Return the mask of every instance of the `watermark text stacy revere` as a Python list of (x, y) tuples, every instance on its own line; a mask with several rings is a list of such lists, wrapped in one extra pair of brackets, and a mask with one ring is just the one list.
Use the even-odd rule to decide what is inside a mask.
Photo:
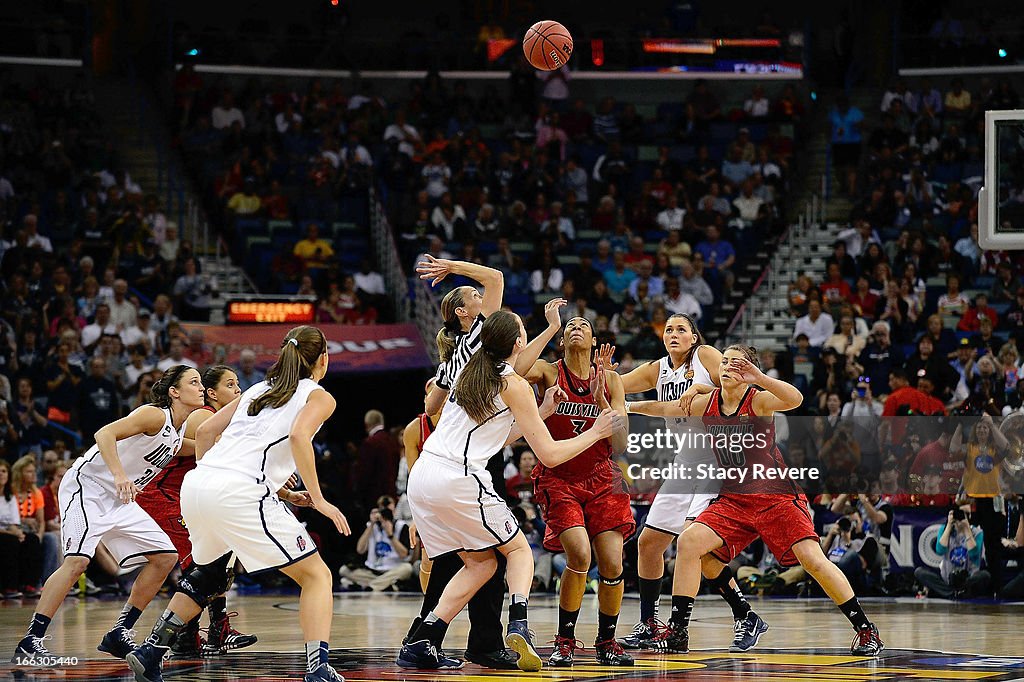
[(723, 467), (705, 463), (693, 465), (673, 464), (660, 467), (631, 464), (627, 466), (627, 475), (634, 480), (719, 481), (729, 480), (744, 484), (747, 480), (777, 481), (788, 480), (797, 481), (821, 479), (818, 467), (789, 467), (783, 468), (756, 463), (749, 467)]

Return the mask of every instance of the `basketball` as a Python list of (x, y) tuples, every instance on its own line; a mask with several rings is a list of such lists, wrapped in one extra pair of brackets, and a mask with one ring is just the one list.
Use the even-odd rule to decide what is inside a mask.
[(567, 63), (573, 51), (573, 40), (568, 30), (561, 24), (552, 20), (544, 20), (536, 23), (527, 30), (523, 43), (524, 54), (533, 67), (540, 70), (549, 71), (559, 69)]

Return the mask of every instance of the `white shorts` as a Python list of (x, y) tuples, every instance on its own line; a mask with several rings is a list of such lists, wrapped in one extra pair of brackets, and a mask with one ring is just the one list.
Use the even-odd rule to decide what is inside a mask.
[(58, 492), (62, 523), (61, 527), (62, 545), (65, 556), (83, 556), (92, 558), (101, 540), (121, 567), (132, 567), (146, 563), (149, 555), (161, 553), (178, 553), (169, 537), (149, 515), (136, 503), (124, 504), (89, 477), (70, 470), (62, 479)]
[(265, 485), (255, 484), (253, 478), (199, 466), (185, 475), (181, 491), (181, 512), (188, 529), (192, 548), (192, 559), (196, 564), (203, 565), (211, 563), (229, 552), (234, 552), (248, 573), (252, 574), (286, 567), (317, 552), (317, 548), (306, 530), (282, 500)]
[(513, 539), (519, 532), (518, 523), (505, 501), (494, 491), (490, 475), (486, 470), (471, 472), (467, 477), (462, 466), (424, 453), (410, 472), (407, 491), (413, 518), (427, 555), (432, 559), (453, 551), (483, 551), (503, 545)]
[(718, 495), (703, 493), (694, 493), (658, 492), (651, 506), (644, 522), (644, 526), (670, 535), (677, 536), (682, 532), (687, 521), (694, 519), (707, 508), (710, 503)]

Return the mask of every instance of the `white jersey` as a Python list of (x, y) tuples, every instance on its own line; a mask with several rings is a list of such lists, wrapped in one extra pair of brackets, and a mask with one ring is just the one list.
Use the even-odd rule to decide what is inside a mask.
[[(444, 459), (459, 465), (466, 475), (486, 468), (487, 461), (503, 447), (510, 433), (514, 420), (512, 413), (498, 394), (493, 401), (494, 414), (482, 423), (478, 423), (472, 418), (450, 397), (435, 428), (423, 445), (423, 453)], [(501, 370), (502, 377), (514, 374), (514, 368), (506, 363)]]
[[(184, 435), (185, 423), (176, 431), (173, 426), (170, 408), (160, 408), (165, 416), (164, 424), (154, 436), (143, 433), (134, 435), (116, 442), (117, 454), (128, 479), (132, 480), (138, 488), (142, 489), (155, 478), (160, 471), (170, 463), (181, 447)], [(94, 444), (82, 457), (75, 461), (68, 473), (69, 477), (80, 475), (97, 483), (102, 490), (116, 498), (117, 492), (113, 474), (100, 454), (98, 446)], [(133, 413), (141, 409), (154, 407), (149, 405), (137, 408)]]
[(440, 364), (435, 377), (435, 384), (440, 388), (449, 392), (454, 385), (458, 374), (476, 350), (480, 348), (480, 334), (485, 317), (480, 313), (473, 322), (469, 331), (459, 335), (456, 341), (454, 350), (449, 360)]
[[(664, 402), (675, 402), (694, 384), (700, 385), (715, 386), (708, 370), (703, 365), (698, 356), (699, 347), (694, 349), (690, 362), (683, 362), (677, 369), (673, 369), (671, 359), (668, 355), (660, 359), (658, 365), (658, 376), (656, 384), (657, 400)], [(703, 427), (700, 418), (691, 418), (665, 417), (666, 427), (678, 433), (698, 429), (702, 431)]]
[(255, 482), (276, 491), (284, 485), (295, 470), (295, 464), (288, 438), (298, 414), (314, 391), (323, 389), (318, 383), (310, 379), (303, 379), (299, 383), (294, 394), (285, 405), (278, 408), (265, 407), (255, 416), (249, 416), (248, 411), (249, 404), (271, 388), (266, 381), (258, 382), (242, 394), (231, 420), (218, 441), (197, 463), (197, 468), (227, 471), (254, 478)]

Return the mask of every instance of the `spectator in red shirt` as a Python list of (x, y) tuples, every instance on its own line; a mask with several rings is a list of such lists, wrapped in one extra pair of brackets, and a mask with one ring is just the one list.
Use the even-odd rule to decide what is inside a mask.
[(636, 270), (639, 263), (643, 261), (648, 261), (653, 268), (654, 262), (654, 257), (650, 254), (644, 252), (644, 239), (639, 236), (635, 236), (630, 239), (630, 250), (625, 256), (625, 262), (627, 267)]
[[(923, 446), (914, 459), (908, 471), (911, 491), (924, 493), (930, 490), (935, 493), (955, 493), (961, 484), (965, 465), (963, 457), (949, 453), (949, 446), (955, 423), (945, 420), (942, 432), (937, 439)], [(927, 481), (929, 475), (938, 476), (939, 481)]]
[(533, 503), (533, 490), (532, 471), (538, 461), (531, 450), (523, 450), (515, 454), (514, 459), (518, 470), (516, 474), (506, 480), (506, 491), (513, 505), (521, 503)]
[(876, 308), (880, 297), (870, 291), (870, 282), (866, 275), (861, 275), (856, 282), (856, 291), (852, 292), (848, 298), (857, 314), (871, 322), (875, 317)]
[[(897, 368), (890, 372), (889, 382), (892, 392), (884, 403), (880, 439), (884, 443), (898, 444), (903, 442), (906, 429), (906, 418), (894, 419), (896, 417), (905, 417), (909, 415), (946, 415), (945, 407), (941, 401), (916, 388), (911, 387), (905, 370)], [(887, 432), (892, 438), (886, 438)]]
[(962, 317), (957, 326), (957, 330), (968, 332), (980, 332), (981, 318), (986, 316), (991, 322), (994, 329), (998, 326), (998, 315), (996, 311), (988, 305), (988, 296), (984, 293), (979, 293), (975, 298), (974, 305), (969, 308)]
[(262, 205), (268, 218), (274, 220), (286, 220), (290, 219), (290, 210), (288, 199), (282, 194), (280, 183), (277, 179), (271, 182), (270, 192), (262, 200)]
[(847, 300), (851, 297), (851, 290), (846, 281), (842, 279), (839, 263), (829, 263), (827, 279), (818, 287), (821, 293), (823, 306), (826, 306), (836, 311)]
[(203, 368), (213, 363), (213, 354), (211, 349), (205, 343), (205, 338), (204, 333), (201, 329), (195, 328), (189, 332), (189, 340), (184, 354), (198, 365), (198, 367)]
[(916, 484), (920, 486), (920, 491), (911, 493), (899, 493), (891, 499), (892, 506), (930, 507), (947, 508), (953, 505), (955, 501), (955, 496), (948, 493), (942, 492), (945, 480), (944, 472), (940, 467), (933, 465), (928, 465), (923, 471), (920, 481)]

